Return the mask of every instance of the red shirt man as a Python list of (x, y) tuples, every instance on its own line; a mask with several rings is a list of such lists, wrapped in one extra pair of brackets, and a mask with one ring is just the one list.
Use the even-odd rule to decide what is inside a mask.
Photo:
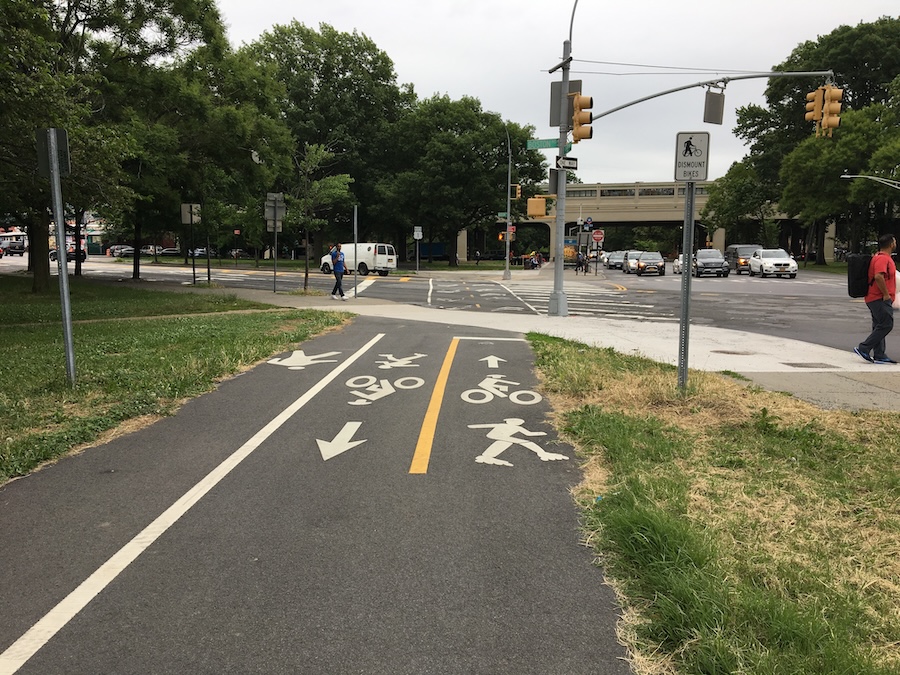
[(896, 266), (890, 255), (896, 250), (896, 238), (888, 233), (879, 238), (879, 251), (871, 260), (869, 270), (869, 287), (865, 300), (872, 317), (872, 333), (853, 350), (858, 356), (871, 363), (880, 364), (896, 364), (896, 361), (887, 356), (886, 351), (885, 339), (893, 327), (893, 310), (892, 303), (896, 295)]

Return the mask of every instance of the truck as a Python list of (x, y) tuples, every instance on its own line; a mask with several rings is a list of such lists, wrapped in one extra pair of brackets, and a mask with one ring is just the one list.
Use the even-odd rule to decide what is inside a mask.
[[(354, 249), (354, 243), (341, 243), (341, 248), (345, 258), (345, 267), (348, 272), (354, 271), (364, 277), (371, 271), (377, 272), (380, 276), (387, 276), (389, 272), (397, 267), (397, 257), (395, 249), (392, 244), (376, 242), (357, 243)], [(324, 274), (332, 274), (332, 260), (330, 252), (321, 257), (320, 268)]]

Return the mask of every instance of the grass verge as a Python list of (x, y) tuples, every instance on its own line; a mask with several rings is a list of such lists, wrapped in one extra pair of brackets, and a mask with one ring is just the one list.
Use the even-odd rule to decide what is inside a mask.
[(0, 362), (0, 482), (29, 472), (43, 462), (97, 440), (127, 420), (172, 414), (184, 400), (210, 390), (222, 379), (343, 322), (345, 316), (325, 312), (283, 310), (221, 294), (165, 293), (91, 282), (74, 278), (70, 279), (76, 373), (75, 387), (67, 382), (58, 288), (45, 296), (30, 293), (30, 279), (0, 276), (0, 323), (3, 327), (4, 358)]
[(577, 491), (587, 537), (619, 593), (626, 613), (619, 629), (639, 673), (828, 673), (883, 674), (900, 672), (900, 475), (898, 457), (900, 424), (893, 414), (824, 411), (794, 398), (759, 390), (718, 374), (691, 372), (687, 393), (678, 392), (674, 367), (544, 336), (531, 335), (537, 367), (555, 407), (559, 431), (578, 448), (586, 467), (586, 479)]

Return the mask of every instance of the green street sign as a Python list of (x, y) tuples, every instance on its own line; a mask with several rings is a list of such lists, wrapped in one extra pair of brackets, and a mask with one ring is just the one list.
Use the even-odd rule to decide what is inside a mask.
[(498, 212), (497, 217), (500, 218), (506, 218), (507, 216), (507, 212)]
[[(526, 149), (558, 149), (558, 139), (531, 139), (526, 141)], [(572, 143), (567, 143), (565, 151), (567, 153), (571, 151), (572, 147)]]

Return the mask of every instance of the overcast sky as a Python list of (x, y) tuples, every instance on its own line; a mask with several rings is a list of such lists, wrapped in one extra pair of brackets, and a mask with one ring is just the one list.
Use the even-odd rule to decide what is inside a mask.
[[(440, 94), (477, 97), (485, 108), (521, 125), (534, 125), (537, 138), (557, 138), (559, 130), (549, 127), (550, 81), (560, 79), (560, 73), (546, 72), (561, 61), (563, 41), (568, 38), (575, 0), (326, 0), (313, 3), (294, 0), (217, 0), (234, 46), (252, 41), (274, 25), (296, 21), (316, 29), (324, 22), (341, 31), (363, 33), (393, 60), (398, 83), (412, 83), (419, 98)], [(730, 0), (644, 0), (640, 2), (579, 1), (573, 18), (571, 78), (583, 80), (583, 93), (594, 97), (594, 114), (654, 93), (740, 71), (765, 72), (784, 60), (798, 44), (829, 33), (840, 25), (855, 25), (885, 16), (897, 16), (897, 0), (816, 0), (758, 0), (749, 3)], [(578, 176), (585, 182), (673, 181), (676, 134), (681, 131), (710, 132), (710, 180), (722, 176), (733, 162), (742, 159), (747, 148), (733, 134), (736, 108), (751, 103), (764, 104), (765, 79), (731, 82), (726, 89), (724, 124), (703, 124), (704, 88), (695, 88), (649, 101), (594, 121), (594, 139), (577, 144), (571, 153), (579, 162)], [(805, 112), (805, 101), (797, 101), (798, 116)], [(556, 151), (544, 152), (552, 163)]]

